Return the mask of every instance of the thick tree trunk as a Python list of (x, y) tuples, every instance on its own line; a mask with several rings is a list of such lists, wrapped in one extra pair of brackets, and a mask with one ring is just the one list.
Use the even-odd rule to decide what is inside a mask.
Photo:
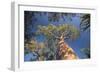
[(78, 58), (72, 48), (68, 46), (68, 44), (64, 42), (64, 39), (63, 34), (62, 34), (58, 43), (59, 49), (59, 54), (60, 58), (64, 60), (68, 60), (77, 59)]

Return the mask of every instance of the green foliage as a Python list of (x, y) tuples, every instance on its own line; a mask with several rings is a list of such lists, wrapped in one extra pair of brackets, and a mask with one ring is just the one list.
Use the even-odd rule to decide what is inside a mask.
[(83, 31), (87, 30), (90, 26), (90, 14), (82, 14), (81, 18), (80, 29)]
[(88, 58), (90, 58), (90, 48), (84, 48), (80, 50), (85, 54), (85, 56)]
[(27, 54), (29, 54), (29, 52), (25, 50), (24, 52), (25, 56)]
[(40, 34), (42, 34), (48, 37), (49, 37), (53, 34), (51, 32), (56, 29), (55, 26), (50, 25), (46, 26), (39, 25), (38, 27), (38, 31), (35, 33)]
[(37, 47), (37, 42), (33, 40), (30, 40), (29, 42), (25, 44), (27, 48), (31, 50), (32, 51), (34, 51)]
[(48, 24), (50, 25), (44, 26), (39, 25), (38, 28), (37, 34), (41, 34), (45, 35), (45, 36), (50, 38), (51, 37), (55, 37), (56, 38), (61, 36), (62, 34), (63, 32), (66, 38), (67, 36), (68, 38), (69, 39), (73, 39), (77, 38), (78, 35), (79, 37), (79, 32), (78, 28), (77, 28), (73, 25), (66, 24), (62, 24), (57, 26), (52, 24)]
[(77, 15), (74, 13), (61, 13), (53, 12), (49, 12), (48, 15), (48, 21), (53, 22), (58, 22), (61, 18), (64, 22), (66, 18), (70, 20), (71, 21), (72, 21), (72, 17), (75, 17)]
[(25, 44), (25, 47), (29, 49), (30, 51), (34, 51), (38, 49), (42, 49), (45, 48), (45, 44), (43, 42), (39, 42), (38, 44), (38, 42), (34, 40), (31, 40)]
[(79, 30), (74, 26), (72, 24), (69, 28), (71, 34), (70, 38), (72, 39), (76, 39), (80, 34)]

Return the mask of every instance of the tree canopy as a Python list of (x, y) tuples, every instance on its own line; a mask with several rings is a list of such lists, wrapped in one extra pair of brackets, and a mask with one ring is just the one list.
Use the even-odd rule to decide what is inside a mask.
[(80, 32), (79, 33), (78, 27), (77, 29), (74, 25), (66, 24), (62, 24), (57, 26), (52, 24), (48, 24), (50, 25), (44, 26), (39, 25), (38, 28), (37, 34), (42, 34), (46, 36), (47, 37), (53, 37), (57, 39), (58, 38), (62, 35), (65, 37), (63, 38), (70, 39), (75, 39), (79, 36)]

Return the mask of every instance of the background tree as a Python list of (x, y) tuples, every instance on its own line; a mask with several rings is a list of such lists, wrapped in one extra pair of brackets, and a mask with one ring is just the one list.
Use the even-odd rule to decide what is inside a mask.
[(84, 48), (80, 50), (86, 55), (83, 57), (87, 58), (90, 58), (91, 57), (90, 54), (90, 48)]
[(43, 60), (44, 59), (43, 55), (44, 57), (45, 44), (44, 42), (38, 42), (35, 40), (32, 39), (25, 44), (25, 49), (24, 54), (26, 55), (30, 53), (32, 53), (34, 55), (32, 56), (36, 58), (31, 58), (30, 61), (34, 60), (32, 61), (37, 60)]
[[(80, 26), (80, 30), (84, 32), (85, 31), (90, 31), (87, 29), (90, 29), (90, 21), (91, 17), (90, 14), (81, 14), (80, 18), (81, 20)], [(84, 48), (80, 50), (83, 51), (81, 52), (85, 54), (84, 58), (85, 57), (86, 58), (90, 58), (90, 48)], [(90, 44), (89, 45), (90, 47)]]
[(90, 28), (90, 14), (82, 14), (80, 18), (81, 18), (80, 28), (83, 32), (84, 31)]

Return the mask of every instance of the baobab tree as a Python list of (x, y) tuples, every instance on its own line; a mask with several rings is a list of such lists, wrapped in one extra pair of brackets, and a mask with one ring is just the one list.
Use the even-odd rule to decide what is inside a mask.
[[(69, 47), (69, 45), (64, 41), (67, 39), (72, 39), (70, 40), (76, 39), (79, 35), (79, 30), (73, 25), (69, 24), (65, 24), (57, 25), (50, 24), (46, 26), (42, 26), (40, 25), (39, 24), (38, 29), (37, 33), (40, 34), (44, 35), (47, 39), (48, 41), (48, 45), (53, 38), (53, 41), (51, 42), (52, 44), (48, 46), (51, 47), (52, 45), (56, 46), (55, 49), (58, 50), (59, 50), (58, 53), (59, 58), (62, 59), (77, 59), (77, 57), (75, 53), (71, 47)], [(57, 41), (56, 42), (56, 43), (53, 42)]]

